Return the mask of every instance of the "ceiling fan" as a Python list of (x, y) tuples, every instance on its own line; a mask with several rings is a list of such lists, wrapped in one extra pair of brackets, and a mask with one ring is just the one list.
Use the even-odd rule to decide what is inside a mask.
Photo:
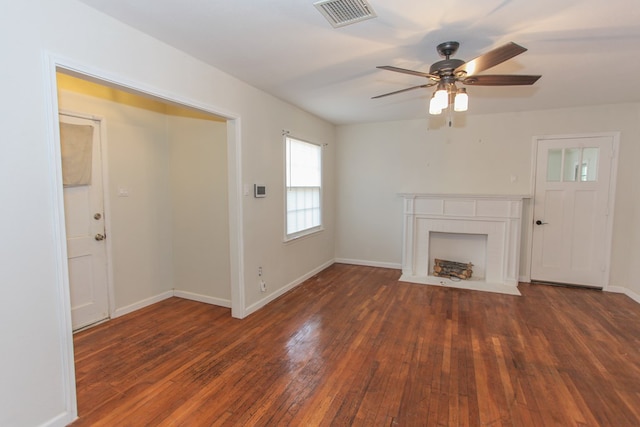
[(526, 51), (527, 49), (515, 43), (511, 42), (485, 53), (468, 62), (458, 59), (450, 58), (458, 51), (459, 43), (455, 41), (449, 41), (437, 45), (437, 51), (444, 59), (432, 64), (428, 73), (391, 66), (380, 66), (376, 68), (424, 77), (428, 79), (428, 83), (372, 97), (374, 99), (396, 94), (416, 89), (437, 86), (430, 103), (429, 114), (439, 114), (453, 103), (455, 111), (466, 111), (468, 106), (468, 96), (465, 88), (457, 88), (456, 82), (466, 85), (490, 86), (532, 85), (542, 76), (538, 75), (476, 75), (481, 72), (504, 62)]

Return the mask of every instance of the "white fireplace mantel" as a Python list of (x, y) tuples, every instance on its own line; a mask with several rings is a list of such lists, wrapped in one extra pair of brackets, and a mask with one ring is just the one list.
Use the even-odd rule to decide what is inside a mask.
[[(516, 295), (520, 295), (518, 288), (522, 208), (523, 200), (530, 196), (516, 195), (476, 195), (403, 193), (404, 204), (403, 251), (402, 272), (401, 281), (425, 284), (446, 286)], [(429, 263), (430, 237), (431, 232), (486, 236), (486, 250), (484, 256), (486, 260), (485, 277), (458, 281), (432, 275)]]

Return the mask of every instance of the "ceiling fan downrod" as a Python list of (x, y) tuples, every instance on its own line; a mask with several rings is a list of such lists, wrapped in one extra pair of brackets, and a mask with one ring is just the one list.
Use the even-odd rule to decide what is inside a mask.
[(442, 78), (448, 76), (454, 76), (454, 70), (464, 64), (465, 61), (458, 59), (453, 59), (451, 58), (457, 51), (459, 47), (459, 42), (453, 41), (448, 41), (438, 45), (436, 49), (439, 55), (445, 58), (445, 59), (432, 64), (430, 68), (430, 74), (438, 76)]

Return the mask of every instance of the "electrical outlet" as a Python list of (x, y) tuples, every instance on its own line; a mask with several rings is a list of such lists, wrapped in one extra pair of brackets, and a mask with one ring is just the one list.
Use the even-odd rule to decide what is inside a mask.
[(261, 292), (266, 292), (266, 284), (264, 280), (260, 280), (259, 285), (260, 283), (260, 288)]
[(260, 265), (258, 268), (258, 276), (260, 276), (261, 278), (262, 274), (262, 268)]

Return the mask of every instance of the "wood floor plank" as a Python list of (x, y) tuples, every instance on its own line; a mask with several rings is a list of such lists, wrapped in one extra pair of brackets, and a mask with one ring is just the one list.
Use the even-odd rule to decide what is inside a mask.
[(422, 426), (640, 426), (640, 306), (624, 295), (585, 290), (520, 284), (521, 297), (398, 282), (399, 270), (335, 264), (245, 319), (231, 319), (229, 309), (176, 298), (172, 298), (75, 334), (74, 339), (79, 418), (72, 426)]

